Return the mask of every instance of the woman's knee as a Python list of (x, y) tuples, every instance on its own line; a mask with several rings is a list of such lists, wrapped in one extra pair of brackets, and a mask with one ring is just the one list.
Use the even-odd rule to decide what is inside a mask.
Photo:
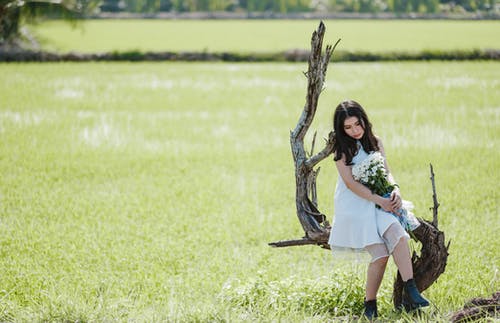
[(400, 243), (407, 244), (408, 239), (408, 236), (404, 229), (402, 228), (400, 224), (396, 223), (394, 223), (387, 229), (383, 236), (384, 240), (386, 243), (387, 248), (391, 254), (392, 254), (398, 245), (402, 245)]
[(385, 267), (386, 266), (388, 262), (389, 256), (383, 256), (373, 260), (371, 263), (376, 266), (383, 267), (381, 266)]

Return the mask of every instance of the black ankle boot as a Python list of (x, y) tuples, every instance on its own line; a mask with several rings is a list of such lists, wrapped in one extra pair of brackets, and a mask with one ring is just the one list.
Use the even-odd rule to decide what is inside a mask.
[(376, 299), (374, 300), (366, 301), (365, 299), (364, 304), (365, 308), (364, 311), (364, 315), (367, 319), (371, 320), (377, 317), (378, 317), (377, 306)]
[(404, 283), (403, 298), (403, 304), (404, 308), (408, 311), (419, 308), (429, 306), (429, 301), (422, 297), (422, 296), (418, 290), (415, 283), (414, 279), (411, 279)]

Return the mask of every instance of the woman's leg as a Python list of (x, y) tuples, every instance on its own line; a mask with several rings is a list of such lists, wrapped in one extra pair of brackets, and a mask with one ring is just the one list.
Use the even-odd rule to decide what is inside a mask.
[(412, 278), (413, 278), (413, 271), (410, 254), (408, 243), (406, 238), (400, 238), (399, 242), (398, 242), (393, 251), (392, 255), (400, 274), (403, 281), (405, 282)]
[(376, 299), (377, 293), (382, 281), (385, 270), (387, 265), (388, 257), (382, 257), (370, 263), (368, 267), (367, 274), (366, 291), (365, 300), (367, 301)]
[(406, 281), (413, 278), (413, 272), (411, 259), (410, 252), (408, 244), (408, 237), (406, 233), (402, 227), (398, 223), (394, 223), (383, 233), (383, 238), (386, 242), (389, 251), (392, 255), (395, 263), (398, 269), (403, 281)]
[(429, 306), (429, 302), (424, 298), (421, 295), (416, 286), (413, 276), (413, 270), (407, 238), (402, 228), (398, 223), (390, 226), (384, 235), (384, 239), (388, 242), (388, 249), (393, 249), (392, 252), (393, 258), (397, 266), (402, 279), (404, 283), (403, 302), (405, 309), (409, 310), (422, 307)]
[(387, 248), (384, 244), (376, 244), (365, 247), (372, 257), (372, 260), (368, 266), (366, 288), (364, 306), (365, 304), (364, 316), (371, 321), (378, 316), (377, 303), (376, 299), (378, 290), (381, 284), (389, 256)]

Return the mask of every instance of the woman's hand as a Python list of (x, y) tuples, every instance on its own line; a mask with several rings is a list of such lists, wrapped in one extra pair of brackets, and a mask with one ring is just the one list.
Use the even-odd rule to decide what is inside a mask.
[(385, 198), (377, 195), (377, 197), (374, 202), (387, 212), (390, 212), (399, 215), (399, 211), (402, 207), (402, 200), (400, 194), (398, 190), (394, 190), (389, 198)]
[(389, 212), (394, 212), (393, 206), (393, 202), (390, 198), (386, 198), (378, 196), (378, 197), (375, 203), (381, 207), (384, 211)]
[(396, 214), (398, 214), (398, 212), (402, 207), (402, 199), (398, 188), (396, 187), (391, 193), (390, 197), (392, 212)]

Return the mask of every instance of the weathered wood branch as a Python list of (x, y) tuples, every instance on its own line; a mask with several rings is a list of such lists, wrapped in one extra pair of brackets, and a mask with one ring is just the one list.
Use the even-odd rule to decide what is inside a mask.
[(318, 245), (323, 247), (324, 248), (329, 249), (328, 241), (328, 237), (325, 238), (327, 239), (319, 239), (305, 238), (305, 237), (301, 239), (291, 240), (284, 240), (270, 243), (268, 244), (274, 247), (287, 247), (294, 246), (313, 245)]
[(434, 173), (432, 164), (430, 164), (430, 172), (431, 174), (430, 179), (432, 183), (433, 199), (433, 208), (432, 206), (433, 214), (433, 219), (432, 223), (435, 228), (437, 229), (438, 227), (438, 209), (440, 204), (438, 202), (437, 197), (435, 184), (434, 177)]
[(451, 319), (451, 322), (458, 323), (476, 321), (481, 319), (485, 319), (485, 322), (491, 320), (491, 322), (498, 320), (500, 317), (500, 291), (494, 292), (491, 298), (476, 298), (472, 299), (465, 304), (462, 310), (460, 310), (454, 313)]
[[(330, 134), (325, 147), (317, 154), (308, 158), (304, 146), (304, 138), (314, 118), (317, 108), (319, 96), (323, 88), (326, 75), (327, 68), (335, 47), (331, 46), (327, 46), (324, 55), (322, 51), (323, 39), (325, 31), (325, 27), (322, 21), (317, 30), (313, 32), (311, 43), (311, 51), (308, 63), (308, 70), (305, 74), (308, 80), (306, 100), (302, 113), (295, 128), (290, 134), (290, 143), (295, 167), (296, 187), (296, 203), (297, 215), (304, 230), (306, 239), (328, 235), (330, 227), (325, 215), (320, 212), (317, 208), (316, 179), (318, 172), (313, 169), (315, 165), (332, 153), (333, 149), (333, 134)], [(314, 137), (311, 152), (312, 156), (315, 142)], [(294, 243), (302, 243), (302, 239)]]
[(322, 56), (322, 47), (324, 34), (326, 29), (322, 21), (317, 30), (313, 32), (311, 43), (311, 51), (308, 62), (308, 72), (305, 74), (308, 80), (306, 100), (303, 111), (295, 128), (291, 134), (291, 138), (295, 138), (296, 141), (303, 141), (304, 137), (308, 130), (314, 118), (317, 109), (318, 99), (323, 87), (328, 65), (334, 50), (340, 40), (340, 38), (334, 46), (327, 46), (325, 54)]
[(312, 169), (317, 164), (321, 161), (326, 158), (331, 154), (333, 153), (334, 136), (334, 132), (332, 130), (329, 134), (329, 137), (324, 148), (317, 154), (311, 157), (305, 161), (306, 168), (307, 167)]

